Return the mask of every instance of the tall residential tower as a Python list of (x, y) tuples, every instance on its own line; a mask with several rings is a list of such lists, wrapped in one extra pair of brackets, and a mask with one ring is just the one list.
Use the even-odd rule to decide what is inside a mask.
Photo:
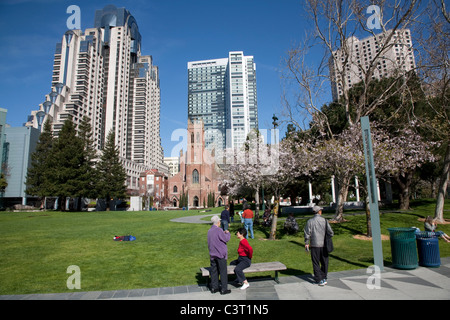
[[(415, 68), (415, 63), (412, 45), (410, 30), (406, 29), (402, 29), (394, 32), (387, 43), (386, 40), (392, 30), (360, 40), (354, 36), (347, 39), (346, 47), (334, 51), (329, 63), (330, 69), (332, 96), (334, 101), (338, 100), (343, 93), (344, 88), (348, 90), (365, 78), (365, 74), (371, 65), (375, 67), (372, 78), (378, 80), (385, 77), (389, 77), (407, 72)], [(341, 79), (343, 74), (345, 74), (345, 79)]]
[(229, 52), (228, 58), (188, 62), (188, 117), (190, 121), (203, 120), (205, 132), (205, 139), (206, 147), (212, 148), (211, 144), (215, 143), (218, 152), (227, 148), (239, 148), (244, 142), (250, 130), (258, 128), (257, 96), (256, 87), (256, 67), (253, 56), (244, 56), (243, 51)]
[(128, 185), (130, 189), (137, 189), (139, 176), (141, 172), (154, 168), (164, 172), (163, 153), (160, 137), (160, 92), (158, 67), (154, 66), (152, 57), (141, 55), (141, 35), (136, 21), (128, 10), (110, 5), (95, 13), (94, 27), (84, 30), (70, 30), (65, 33), (61, 42), (57, 43), (54, 59), (52, 83), (51, 90), (37, 111), (33, 111), (26, 125), (41, 129), (44, 121), (51, 119), (53, 132), (57, 135), (66, 119), (71, 118), (75, 125), (79, 125), (83, 117), (87, 116), (91, 123), (95, 148), (101, 150), (109, 132), (115, 132), (115, 140), (128, 175)]

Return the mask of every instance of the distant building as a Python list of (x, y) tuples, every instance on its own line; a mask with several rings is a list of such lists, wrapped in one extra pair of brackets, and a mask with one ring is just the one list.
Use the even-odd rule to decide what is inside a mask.
[(168, 178), (168, 195), (170, 203), (172, 207), (179, 207), (181, 199), (183, 195), (187, 198), (187, 204), (189, 208), (193, 208), (203, 207), (208, 205), (208, 197), (212, 197), (214, 201), (214, 206), (220, 206), (226, 203), (227, 197), (221, 195), (220, 187), (222, 179), (221, 173), (215, 161), (214, 155), (212, 155), (205, 148), (204, 126), (202, 121), (188, 121), (187, 138), (187, 149), (186, 153), (180, 155), (180, 171), (174, 176)]
[(245, 56), (242, 51), (230, 52), (228, 58), (197, 61), (188, 62), (188, 119), (192, 121), (202, 120), (204, 124), (206, 148), (212, 150), (215, 146), (216, 154), (227, 148), (239, 148), (245, 141), (248, 133), (253, 129), (258, 128), (257, 94), (256, 87), (256, 66), (253, 56)]
[(169, 174), (172, 176), (176, 175), (180, 170), (180, 161), (179, 163), (180, 158), (178, 157), (165, 157), (164, 160), (165, 164), (168, 166)]
[(3, 163), (6, 159), (3, 158), (6, 156), (4, 148), (5, 132), (6, 127), (7, 127), (6, 123), (7, 111), (6, 109), (0, 108), (0, 156), (0, 172), (3, 172)]
[(159, 208), (163, 206), (168, 206), (168, 179), (167, 175), (155, 169), (152, 169), (145, 172), (141, 173), (139, 183), (139, 196), (145, 197), (146, 201), (146, 207)]
[(28, 205), (27, 200), (28, 195), (25, 193), (26, 185), (26, 177), (28, 169), (31, 165), (31, 156), (35, 149), (39, 139), (40, 134), (40, 130), (30, 127), (7, 127), (5, 130), (5, 138), (3, 146), (4, 162), (4, 166), (8, 185), (4, 194), (4, 201), (7, 206), (18, 204)]
[[(370, 65), (376, 65), (371, 79), (379, 79), (393, 76), (398, 73), (405, 73), (415, 68), (415, 62), (412, 45), (410, 30), (405, 29), (395, 31), (382, 55), (378, 55), (381, 49), (380, 45), (385, 42), (387, 35), (393, 31), (390, 30), (375, 36), (368, 37), (361, 40), (353, 36), (348, 39), (345, 48), (341, 48), (333, 52), (333, 57), (330, 58), (330, 69), (332, 97), (336, 102), (343, 93), (345, 87), (347, 91), (365, 78), (365, 73), (368, 69)], [(345, 79), (341, 79), (343, 74), (345, 74)]]

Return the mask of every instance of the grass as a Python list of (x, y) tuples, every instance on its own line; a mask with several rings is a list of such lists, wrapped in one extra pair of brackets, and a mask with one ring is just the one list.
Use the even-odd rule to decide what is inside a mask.
[[(189, 211), (125, 212), (44, 212), (0, 213), (0, 232), (2, 239), (0, 250), (0, 294), (14, 294), (68, 292), (66, 282), (69, 276), (66, 272), (68, 266), (76, 265), (81, 268), (81, 291), (129, 289), (174, 286), (205, 283), (199, 272), (199, 267), (209, 265), (209, 260), (206, 237), (210, 225), (177, 223), (169, 221), (179, 216), (204, 214), (196, 210)], [(313, 272), (310, 257), (305, 253), (303, 234), (289, 235), (282, 230), (283, 219), (280, 219), (276, 241), (266, 240), (269, 229), (255, 225), (255, 240), (249, 240), (254, 249), (253, 262), (281, 261), (289, 268), (281, 275), (295, 275)], [(373, 264), (372, 242), (353, 239), (353, 235), (365, 233), (365, 215), (346, 216), (348, 222), (333, 225), (335, 250), (330, 257), (330, 272), (368, 267)], [(383, 234), (388, 234), (387, 228), (416, 226), (423, 229), (423, 224), (416, 219), (433, 214), (434, 200), (413, 203), (413, 210), (400, 213), (384, 213), (381, 217), (381, 229)], [(231, 227), (232, 236), (228, 245), (229, 261), (237, 257), (238, 240), (233, 233), (241, 224), (235, 222)], [(391, 264), (390, 242), (383, 240), (383, 250), (385, 265)], [(134, 235), (138, 240), (130, 242), (113, 242), (114, 235)], [(441, 257), (450, 256), (450, 244), (440, 241)], [(450, 234), (450, 225), (439, 225), (438, 229)], [(307, 219), (297, 218), (302, 231)], [(450, 218), (448, 201), (445, 208), (445, 217)], [(216, 208), (207, 213), (218, 213), (222, 209)], [(261, 276), (274, 276), (270, 273)], [(251, 278), (261, 274), (250, 275)]]

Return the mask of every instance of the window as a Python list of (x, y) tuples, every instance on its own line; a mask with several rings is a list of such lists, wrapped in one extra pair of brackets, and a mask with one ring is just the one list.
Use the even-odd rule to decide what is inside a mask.
[(193, 183), (199, 183), (199, 174), (197, 170), (195, 168), (192, 174), (192, 179)]
[(178, 191), (177, 186), (174, 186), (173, 189), (173, 193), (177, 193)]

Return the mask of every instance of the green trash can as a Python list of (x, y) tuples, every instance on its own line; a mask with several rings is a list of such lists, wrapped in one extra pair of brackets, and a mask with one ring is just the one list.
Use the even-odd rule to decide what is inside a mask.
[(416, 232), (416, 237), (419, 259), (419, 265), (426, 267), (439, 267), (441, 263), (440, 259), (439, 242), (438, 237), (432, 232), (423, 231), (421, 232)]
[(415, 231), (417, 229), (411, 228), (387, 228), (390, 233), (390, 239), (392, 258), (393, 267), (399, 269), (414, 269), (418, 267), (418, 262)]

